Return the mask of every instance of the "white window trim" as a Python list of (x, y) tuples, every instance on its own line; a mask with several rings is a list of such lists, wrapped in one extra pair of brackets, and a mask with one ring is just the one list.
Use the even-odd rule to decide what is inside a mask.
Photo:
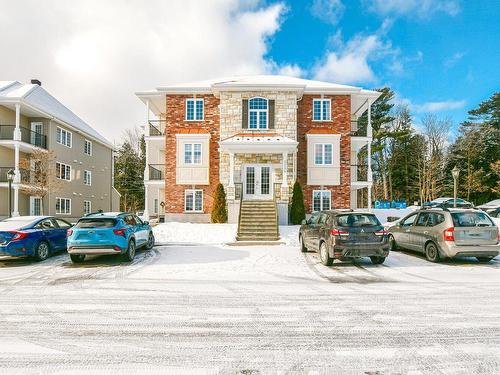
[[(72, 166), (68, 164), (62, 162), (56, 161), (56, 178), (63, 181), (71, 182), (72, 180)], [(57, 175), (60, 171), (57, 170), (57, 164), (59, 164), (62, 166), (68, 166), (69, 168), (69, 179), (64, 179), (57, 176)]]
[[(199, 142), (188, 142), (183, 144), (183, 164), (186, 165), (202, 165), (203, 163), (203, 144)], [(200, 146), (200, 160), (199, 162), (195, 162), (194, 157), (194, 146), (197, 144), (201, 145)], [(186, 157), (185, 159), (186, 151), (186, 145), (191, 145), (191, 158), (189, 163), (186, 162)]]
[[(314, 156), (314, 165), (317, 166), (329, 166), (333, 165), (334, 148), (333, 143), (315, 143), (313, 146), (314, 153), (313, 158)], [(326, 156), (325, 149), (325, 145), (330, 145), (331, 147), (331, 162), (329, 163), (325, 163), (325, 154)], [(317, 145), (321, 145), (322, 149), (321, 154), (322, 152), (322, 163), (317, 163), (316, 158), (316, 147)]]
[[(92, 212), (92, 201), (86, 200), (85, 200), (83, 202), (83, 210), (84, 214), (88, 214)], [(87, 213), (85, 209), (86, 203), (88, 203), (89, 210), (88, 211)]]
[[(251, 130), (265, 130), (269, 129), (269, 99), (262, 97), (253, 97), (248, 99), (248, 104), (247, 102), (248, 108), (248, 129)], [(263, 99), (267, 102), (266, 107), (267, 107), (265, 110), (261, 109), (250, 109), (250, 101), (253, 99)], [(257, 127), (255, 128), (251, 128), (250, 125), (250, 118), (251, 112), (257, 112), (257, 124), (256, 122)], [(260, 124), (260, 112), (266, 112), (266, 127), (261, 129)]]
[[(56, 208), (55, 213), (58, 215), (71, 215), (72, 203), (71, 198), (57, 197), (55, 198), (56, 202)], [(65, 200), (69, 201), (69, 212), (58, 212), (57, 209), (57, 201), (60, 200)], [(61, 205), (59, 202), (59, 207), (61, 207)]]
[[(331, 198), (331, 191), (329, 190), (313, 190), (312, 193), (312, 211), (315, 212), (323, 211), (327, 210), (331, 210), (332, 199)], [(318, 191), (320, 194), (320, 210), (315, 210), (314, 207), (314, 196)], [(326, 193), (330, 196), (329, 203), (330, 201), (330, 206), (327, 208), (323, 207), (323, 194)]]
[[(83, 179), (84, 185), (88, 186), (92, 186), (92, 172), (88, 170), (84, 170), (83, 177)], [(85, 176), (86, 172), (89, 177), (89, 183), (86, 183), (85, 178)]]
[[(85, 139), (84, 142), (84, 154), (89, 155), (87, 156), (92, 156), (93, 152), (93, 145), (92, 141)], [(87, 153), (86, 151), (86, 147), (87, 141), (90, 145), (90, 153)]]
[[(184, 201), (184, 212), (187, 213), (202, 213), (203, 211), (204, 196), (203, 191), (202, 189), (187, 189), (185, 190)], [(187, 210), (186, 205), (187, 201), (186, 198), (189, 193), (193, 193), (193, 210)], [(201, 191), (201, 210), (196, 210), (195, 198), (195, 194), (197, 191)]]
[[(202, 98), (187, 98), (185, 101), (185, 121), (193, 122), (197, 122), (204, 121), (205, 110), (204, 107), (204, 99)], [(193, 119), (188, 119), (187, 116), (188, 112), (187, 109), (188, 101), (192, 101), (194, 102), (193, 115)], [(196, 103), (201, 101), (202, 103), (202, 110), (203, 114), (201, 119), (197, 119), (197, 108)]]
[[(57, 143), (69, 148), (72, 148), (73, 143), (72, 140), (73, 140), (72, 136), (72, 132), (67, 130), (63, 128), (58, 126), (56, 130), (56, 141)], [(61, 130), (61, 136), (63, 131), (70, 135), (70, 143), (69, 147), (66, 143), (61, 143), (58, 138), (57, 135), (57, 130)], [(68, 138), (66, 135), (65, 140), (66, 142)]]
[[(332, 106), (331, 99), (318, 98), (314, 98), (316, 99), (313, 99), (312, 116), (312, 121), (317, 122), (327, 122), (331, 121), (332, 110)], [(319, 101), (320, 103), (320, 120), (314, 119), (314, 103)], [(330, 108), (329, 112), (329, 116), (328, 119), (323, 119), (323, 106), (326, 101), (330, 102), (329, 108)]]

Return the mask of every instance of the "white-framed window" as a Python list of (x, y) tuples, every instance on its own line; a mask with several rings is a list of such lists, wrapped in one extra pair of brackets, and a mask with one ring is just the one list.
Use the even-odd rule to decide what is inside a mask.
[(91, 171), (85, 170), (84, 169), (83, 180), (84, 180), (84, 184), (90, 186), (92, 185), (92, 175)]
[(200, 143), (184, 143), (184, 163), (187, 164), (202, 164), (202, 144)]
[(56, 197), (56, 214), (71, 214), (71, 199), (65, 198)]
[(194, 98), (192, 99), (186, 99), (186, 110), (185, 119), (188, 121), (199, 121), (203, 120), (204, 116), (204, 100), (202, 99), (198, 99)]
[(158, 214), (158, 200), (156, 197), (154, 200), (154, 213), (157, 214)]
[(256, 97), (258, 98), (251, 98), (248, 102), (248, 127), (251, 129), (268, 129), (268, 100), (264, 98)]
[(329, 143), (316, 143), (314, 146), (314, 161), (315, 165), (332, 165), (333, 163), (333, 144)]
[(185, 211), (188, 212), (202, 212), (203, 210), (203, 192), (202, 190), (192, 189), (188, 189), (190, 190), (185, 190)]
[(71, 181), (71, 166), (63, 163), (57, 162), (56, 163), (56, 176), (59, 180), (60, 179), (68, 181)]
[(84, 153), (90, 156), (92, 156), (92, 142), (88, 140), (84, 140)]
[(42, 201), (40, 197), (36, 197), (32, 196), (30, 198), (30, 215), (35, 216), (37, 216), (41, 215), (41, 207)]
[(72, 147), (72, 133), (62, 128), (58, 127), (57, 126), (56, 135), (56, 139), (57, 143), (64, 145), (70, 148)]
[(330, 210), (331, 208), (331, 191), (325, 190), (313, 190), (312, 196), (313, 200), (313, 211), (317, 211)]
[(313, 99), (313, 120), (316, 121), (331, 121), (331, 100), (329, 99)]
[(83, 203), (83, 207), (84, 215), (90, 214), (92, 212), (91, 205), (92, 207), (92, 202), (87, 200), (84, 200)]

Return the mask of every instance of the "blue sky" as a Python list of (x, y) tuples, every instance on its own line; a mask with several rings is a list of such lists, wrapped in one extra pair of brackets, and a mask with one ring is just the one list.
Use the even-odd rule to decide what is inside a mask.
[[(370, 1), (366, 0), (334, 0), (292, 1), (285, 2), (286, 7), (279, 30), (273, 35), (267, 55), (279, 65), (296, 64), (302, 76), (310, 78), (319, 78), (370, 87), (390, 86), (398, 94), (398, 99), (409, 104), (416, 118), (416, 123), (423, 113), (431, 112), (443, 117), (450, 116), (456, 125), (466, 117), (468, 111), (500, 88), (500, 2), (491, 0), (464, 1), (390, 0)], [(350, 74), (349, 66), (356, 67), (357, 74)]]

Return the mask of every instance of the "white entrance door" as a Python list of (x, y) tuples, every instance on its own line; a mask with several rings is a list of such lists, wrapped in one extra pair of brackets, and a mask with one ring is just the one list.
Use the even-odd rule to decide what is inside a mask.
[(252, 165), (245, 165), (244, 170), (244, 199), (260, 199), (264, 200), (268, 199), (272, 199), (272, 192), (273, 188), (272, 179), (272, 167), (268, 165), (250, 164)]

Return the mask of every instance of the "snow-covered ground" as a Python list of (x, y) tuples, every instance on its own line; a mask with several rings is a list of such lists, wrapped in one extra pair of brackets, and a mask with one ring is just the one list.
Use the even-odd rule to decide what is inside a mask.
[(459, 260), (434, 264), (413, 253), (393, 252), (384, 265), (375, 266), (365, 259), (352, 263), (336, 263), (331, 267), (322, 266), (314, 253), (301, 254), (297, 247), (285, 246), (258, 247), (194, 246), (184, 244), (158, 247), (150, 251), (140, 251), (132, 264), (122, 263), (117, 256), (95, 257), (80, 265), (73, 265), (65, 253), (41, 263), (25, 260), (0, 261), (0, 373), (11, 374), (166, 374), (271, 374), (498, 374), (500, 369), (500, 260), (483, 265), (473, 260)]

